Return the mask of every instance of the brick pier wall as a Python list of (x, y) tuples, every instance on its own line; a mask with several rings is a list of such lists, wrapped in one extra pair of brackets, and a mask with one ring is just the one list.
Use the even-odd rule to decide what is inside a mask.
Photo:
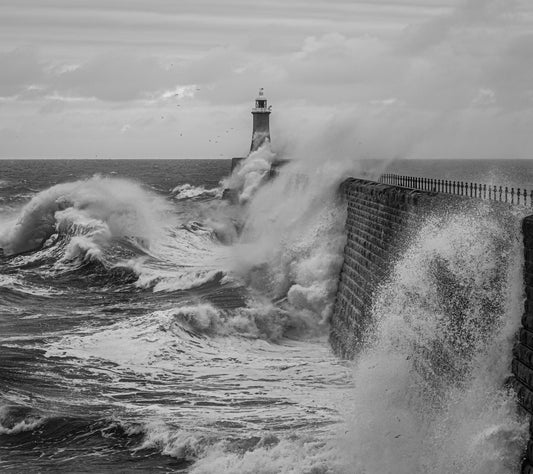
[[(362, 343), (362, 338), (369, 323), (373, 294), (379, 283), (387, 278), (396, 258), (400, 255), (409, 234), (416, 229), (418, 220), (434, 208), (451, 200), (460, 198), (427, 191), (417, 190), (358, 179), (348, 179), (340, 186), (347, 205), (347, 219), (346, 223), (347, 241), (334, 310), (331, 322), (330, 343), (335, 353), (340, 357), (353, 358)], [(525, 257), (524, 280), (526, 299), (522, 323), (513, 352), (512, 370), (514, 387), (525, 416), (533, 416), (533, 216), (527, 216), (522, 223)], [(530, 424), (530, 439), (521, 467), (521, 474), (533, 474), (533, 420)]]
[(330, 343), (336, 354), (342, 357), (351, 358), (356, 352), (361, 342), (361, 337), (369, 321), (373, 293), (379, 282), (383, 281), (392, 267), (391, 263), (399, 254), (405, 237), (421, 214), (425, 212), (438, 197), (435, 193), (405, 188), (358, 179), (347, 179), (340, 187), (347, 203), (347, 219), (346, 223), (347, 241), (344, 253), (344, 262), (341, 272), (333, 316), (331, 322)]
[(519, 402), (530, 417), (530, 437), (521, 471), (524, 474), (533, 474), (533, 418), (531, 418), (533, 414), (533, 216), (528, 216), (523, 221), (522, 225), (524, 244), (524, 279), (526, 298), (522, 320), (522, 326), (519, 332), (518, 339), (513, 351), (512, 371), (514, 376), (514, 384), (518, 397)]

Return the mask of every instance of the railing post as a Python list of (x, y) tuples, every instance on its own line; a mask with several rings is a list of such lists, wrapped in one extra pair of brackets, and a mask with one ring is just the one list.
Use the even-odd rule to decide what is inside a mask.
[(447, 193), (474, 198), (485, 199), (520, 205), (533, 207), (533, 189), (517, 188), (505, 186), (490, 185), (472, 182), (457, 181), (448, 179), (432, 178), (418, 176), (402, 175), (391, 173), (384, 173), (377, 178), (379, 183), (389, 184), (407, 188), (416, 189), (437, 193)]

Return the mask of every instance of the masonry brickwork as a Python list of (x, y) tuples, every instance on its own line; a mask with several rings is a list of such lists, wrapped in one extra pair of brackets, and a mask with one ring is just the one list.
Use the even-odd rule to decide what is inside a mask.
[(362, 342), (362, 338), (369, 321), (373, 294), (379, 283), (385, 280), (391, 268), (393, 260), (398, 257), (405, 238), (421, 214), (425, 213), (437, 197), (436, 193), (399, 187), (360, 179), (347, 179), (341, 186), (341, 191), (345, 198), (347, 206), (347, 218), (346, 223), (347, 241), (334, 310), (331, 322), (330, 343), (336, 354), (346, 358), (352, 358)]
[[(335, 353), (341, 357), (352, 358), (357, 352), (363, 342), (363, 337), (370, 320), (374, 292), (387, 277), (412, 232), (416, 230), (418, 221), (431, 210), (459, 197), (428, 191), (418, 190), (359, 179), (348, 179), (340, 186), (347, 205), (347, 218), (346, 222), (347, 242), (345, 247), (343, 264), (331, 323), (330, 342)], [(512, 371), (512, 381), (525, 416), (533, 416), (533, 215), (522, 220), (525, 262), (524, 267), (524, 281), (526, 298), (522, 323), (513, 352)], [(530, 424), (530, 440), (521, 467), (521, 474), (533, 474), (533, 420)]]
[(524, 247), (524, 281), (526, 297), (522, 321), (522, 326), (519, 331), (518, 338), (513, 351), (512, 371), (514, 376), (514, 384), (518, 397), (519, 403), (530, 416), (530, 438), (521, 470), (522, 474), (533, 474), (533, 418), (531, 418), (533, 414), (533, 216), (529, 216), (524, 219), (522, 224)]

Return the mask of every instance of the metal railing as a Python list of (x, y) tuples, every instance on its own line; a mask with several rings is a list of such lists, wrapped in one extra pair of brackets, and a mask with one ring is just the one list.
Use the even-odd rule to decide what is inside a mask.
[(527, 206), (533, 206), (533, 190), (503, 186), (457, 181), (390, 174), (382, 174), (378, 181), (381, 183), (403, 187), (434, 192), (451, 194), (461, 196), (483, 199)]

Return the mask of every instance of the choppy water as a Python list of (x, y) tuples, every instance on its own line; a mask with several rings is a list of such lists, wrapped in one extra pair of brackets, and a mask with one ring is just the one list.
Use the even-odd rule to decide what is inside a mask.
[(222, 201), (220, 180), (230, 172), (228, 161), (3, 161), (0, 188), (0, 386), (0, 471), (7, 472), (172, 472), (416, 473), (420, 472), (495, 473), (514, 472), (524, 445), (526, 428), (515, 413), (514, 397), (503, 388), (509, 371), (512, 339), (520, 320), (521, 284), (520, 216), (527, 211), (503, 212), (485, 204), (434, 215), (425, 223), (396, 262), (391, 279), (376, 290), (373, 328), (366, 349), (354, 363), (333, 357), (327, 344), (328, 326), (344, 244), (344, 208), (334, 191), (342, 175), (326, 177), (324, 169), (309, 174), (306, 187), (296, 178), (303, 170), (289, 167), (274, 183), (260, 184), (271, 155), (263, 154), (230, 181), (240, 189), (244, 208)]

